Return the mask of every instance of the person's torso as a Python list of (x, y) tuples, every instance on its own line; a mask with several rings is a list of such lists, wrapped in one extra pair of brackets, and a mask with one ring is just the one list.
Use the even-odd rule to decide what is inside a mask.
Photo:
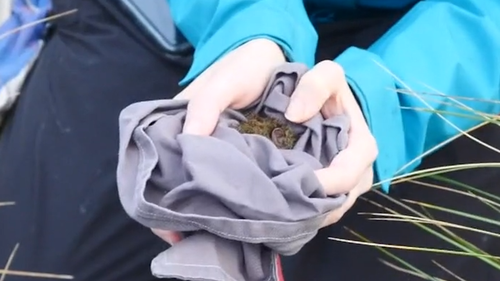
[(401, 9), (406, 7), (419, 1), (417, 0), (304, 0), (305, 4), (312, 5), (319, 7), (337, 9), (353, 9), (351, 10), (362, 8), (389, 9)]
[(407, 9), (419, 1), (420, 0), (303, 0), (313, 23), (320, 22), (328, 22), (345, 19), (361, 18), (382, 12), (388, 12)]
[[(120, 0), (112, 4), (113, 7), (108, 7), (110, 11), (120, 8), (127, 12), (134, 22), (138, 26), (142, 29), (144, 34), (156, 45), (160, 47), (160, 51), (166, 56), (175, 61), (180, 61), (184, 64), (189, 64), (189, 59), (186, 63), (184, 57), (191, 57), (193, 49), (184, 37), (177, 29), (170, 13), (171, 13), (167, 0), (153, 0), (149, 1), (135, 0)], [(418, 0), (303, 0), (309, 15), (313, 23), (340, 21), (344, 19), (357, 19), (374, 16), (379, 16), (380, 13), (393, 12), (397, 10), (403, 10), (420, 1)], [(94, 3), (98, 5), (111, 6), (107, 1), (96, 0), (94, 1), (71, 1), (53, 0), (54, 4), (55, 12), (63, 12), (76, 8), (80, 9), (82, 5), (86, 4)], [(84, 20), (84, 18), (95, 20), (93, 17), (83, 17), (80, 15), (73, 15), (60, 21), (71, 22), (77, 19)]]

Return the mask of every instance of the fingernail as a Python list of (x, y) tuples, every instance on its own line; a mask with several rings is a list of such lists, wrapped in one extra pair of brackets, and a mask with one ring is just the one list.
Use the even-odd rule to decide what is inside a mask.
[(301, 100), (297, 99), (292, 99), (285, 113), (285, 118), (289, 120), (289, 121), (296, 122), (300, 121), (301, 118), (304, 113), (305, 108), (304, 105)]

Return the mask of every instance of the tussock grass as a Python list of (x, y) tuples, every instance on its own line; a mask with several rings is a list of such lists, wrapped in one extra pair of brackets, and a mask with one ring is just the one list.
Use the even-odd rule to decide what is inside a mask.
[[(357, 214), (373, 221), (380, 221), (412, 224), (427, 233), (441, 239), (444, 244), (449, 244), (457, 250), (440, 249), (414, 246), (376, 243), (351, 229), (346, 230), (358, 239), (346, 239), (331, 237), (330, 239), (337, 242), (368, 246), (378, 249), (392, 261), (380, 260), (385, 265), (390, 268), (425, 280), (446, 281), (443, 279), (431, 276), (395, 255), (389, 250), (401, 250), (463, 256), (479, 259), (487, 266), (500, 270), (500, 262), (499, 257), (491, 255), (480, 249), (457, 234), (454, 230), (459, 230), (499, 238), (500, 234), (483, 229), (435, 219), (431, 216), (430, 211), (445, 213), (490, 225), (500, 226), (500, 221), (490, 218), (425, 202), (407, 199), (398, 200), (377, 190), (381, 184), (387, 182), (394, 184), (410, 182), (423, 188), (430, 188), (438, 190), (446, 197), (448, 193), (468, 197), (471, 201), (480, 202), (500, 215), (500, 196), (483, 191), (477, 188), (446, 177), (447, 173), (461, 170), (485, 168), (500, 168), (500, 162), (492, 162), (488, 163), (466, 163), (421, 169), (385, 180), (374, 184), (372, 191), (406, 212), (404, 213), (375, 202), (364, 197), (359, 198), (381, 209), (381, 212), (363, 212)], [(402, 95), (410, 95), (419, 99), (426, 107), (416, 108), (404, 107), (400, 109), (428, 112), (437, 116), (459, 132), (456, 135), (426, 151), (400, 168), (399, 173), (431, 153), (460, 137), (465, 137), (488, 149), (493, 153), (500, 153), (500, 149), (494, 147), (471, 135), (471, 132), (489, 124), (496, 126), (500, 125), (500, 116), (480, 112), (466, 105), (461, 101), (468, 101), (499, 104), (500, 100), (475, 99), (471, 97), (463, 97), (449, 96), (432, 89), (430, 93), (417, 93), (411, 90), (394, 90), (395, 93)], [(462, 130), (448, 119), (451, 116), (479, 121), (476, 126), (466, 131)], [(442, 111), (431, 107), (429, 101), (461, 109), (462, 113)], [(467, 281), (434, 260), (434, 265), (450, 276), (451, 280)], [(400, 83), (406, 85), (387, 69), (380, 65)], [(428, 183), (426, 179), (439, 183)]]

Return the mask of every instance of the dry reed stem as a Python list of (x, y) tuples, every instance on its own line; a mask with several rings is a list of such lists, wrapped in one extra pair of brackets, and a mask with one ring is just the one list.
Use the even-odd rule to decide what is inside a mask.
[[(14, 248), (9, 257), (5, 266), (5, 270), (8, 271), (12, 263), (14, 257), (19, 247), (19, 243), (17, 244), (16, 244)], [(0, 277), (0, 281), (4, 281), (7, 274), (3, 273), (2, 274)]]
[(15, 205), (15, 202), (0, 202), (0, 207), (10, 206)]
[(432, 261), (433, 263), (444, 271), (452, 276), (459, 281), (467, 281), (456, 274), (454, 273), (450, 270), (439, 263), (433, 260)]
[(469, 227), (462, 225), (434, 219), (418, 217), (405, 215), (386, 213), (357, 213), (361, 215), (368, 215), (377, 217), (375, 218), (368, 218), (368, 220), (377, 221), (389, 221), (400, 222), (417, 223), (437, 225), (474, 232), (500, 238), (500, 234), (493, 232), (480, 229), (476, 228)]
[(24, 271), (20, 271), (10, 270), (10, 267), (19, 247), (19, 243), (15, 245), (15, 246), (9, 257), (4, 269), (0, 269), (0, 281), (4, 281), (7, 275), (15, 276), (19, 276), (36, 278), (55, 279), (64, 279), (68, 280), (73, 279), (73, 276), (66, 275), (62, 275), (46, 273), (28, 272)]
[(13, 276), (18, 276), (34, 278), (53, 279), (67, 280), (71, 280), (75, 278), (74, 277), (69, 275), (61, 275), (46, 273), (31, 272), (23, 271), (10, 270), (0, 269), (0, 274), (3, 274)]
[(426, 280), (446, 281), (445, 279), (434, 277), (431, 279), (419, 273), (403, 268), (387, 261), (382, 259), (379, 259), (381, 263), (397, 271), (403, 272), (403, 273), (411, 275)]
[(0, 34), (0, 40), (1, 40), (22, 30), (31, 27), (40, 23), (43, 23), (51, 20), (77, 12), (77, 9), (75, 9), (64, 12), (35, 21), (32, 22), (13, 29), (6, 32), (2, 34)]
[(352, 244), (383, 248), (405, 250), (410, 251), (427, 252), (443, 254), (455, 255), (460, 256), (483, 257), (487, 258), (492, 259), (500, 260), (500, 256), (489, 255), (485, 254), (471, 253), (460, 251), (449, 250), (436, 248), (428, 248), (412, 246), (391, 244), (360, 241), (356, 240), (331, 237), (327, 238), (334, 241)]

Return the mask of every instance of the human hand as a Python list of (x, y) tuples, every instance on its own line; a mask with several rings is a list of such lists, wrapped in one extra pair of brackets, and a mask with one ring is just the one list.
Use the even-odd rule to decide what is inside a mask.
[(378, 154), (376, 142), (366, 123), (362, 112), (346, 80), (342, 67), (333, 61), (322, 61), (302, 76), (292, 96), (290, 104), (285, 115), (288, 120), (297, 123), (305, 122), (319, 112), (326, 118), (340, 114), (346, 114), (350, 119), (351, 124), (349, 132), (348, 146), (338, 154), (332, 161), (329, 167), (315, 171), (316, 175), (328, 195), (348, 194), (346, 202), (338, 209), (329, 214), (322, 227), (327, 226), (338, 221), (352, 206), (360, 195), (370, 190), (373, 182), (373, 171), (372, 166)]
[[(347, 148), (339, 153), (327, 168), (317, 170), (316, 175), (328, 195), (348, 194), (346, 202), (338, 209), (329, 214), (322, 226), (327, 226), (336, 222), (350, 209), (358, 197), (369, 190), (373, 181), (373, 173), (372, 166), (378, 153), (376, 143), (364, 119), (363, 114), (356, 101), (347, 83), (341, 66), (331, 61), (320, 62), (302, 77), (293, 95), (288, 109), (286, 113), (286, 118), (295, 123), (305, 122), (320, 111), (326, 118), (338, 114), (348, 114), (351, 124)], [(188, 112), (183, 132), (200, 135), (210, 135), (217, 124), (220, 113), (227, 108), (239, 109), (248, 105), (260, 96), (275, 68), (284, 63), (285, 59), (278, 46), (262, 38), (262, 42), (250, 42), (235, 50), (214, 64), (175, 98), (189, 99)], [(180, 234), (169, 231), (153, 229), (154, 233), (170, 244), (176, 243), (182, 239)], [(242, 64), (247, 66), (244, 70), (240, 69)]]
[(151, 229), (154, 234), (159, 237), (163, 240), (171, 245), (172, 245), (182, 240), (182, 236), (180, 233), (166, 230), (156, 229), (152, 228), (154, 229)]
[(227, 108), (238, 109), (244, 108), (259, 98), (262, 94), (276, 68), (287, 61), (280, 47), (275, 43), (267, 39), (255, 39), (244, 44), (227, 54), (208, 68), (174, 99), (188, 99), (189, 101), (183, 133), (199, 135), (210, 135), (216, 127), (221, 113)]
[[(208, 68), (187, 87), (174, 98), (177, 99), (189, 99), (183, 133), (199, 135), (211, 135), (217, 124), (221, 113), (227, 108), (238, 109), (244, 108), (259, 98), (262, 94), (276, 68), (287, 61), (280, 47), (272, 41), (265, 39), (255, 39), (244, 44), (230, 52)], [(168, 243), (173, 244), (180, 241), (183, 237), (178, 233), (164, 230), (152, 229), (154, 233)]]

